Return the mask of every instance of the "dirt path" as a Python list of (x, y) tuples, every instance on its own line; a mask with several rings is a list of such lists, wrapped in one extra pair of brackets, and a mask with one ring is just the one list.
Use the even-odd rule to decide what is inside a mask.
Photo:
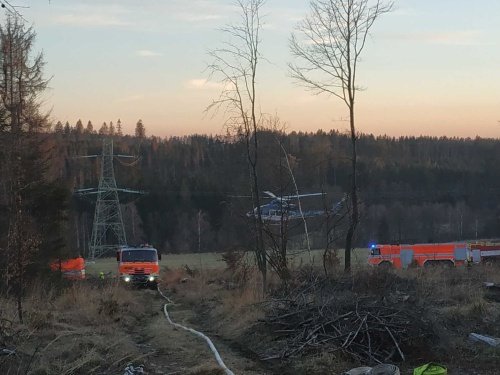
[[(140, 293), (146, 293), (145, 299), (151, 304), (151, 308), (159, 313), (145, 319), (132, 334), (137, 346), (145, 355), (143, 362), (137, 361), (145, 364), (145, 371), (149, 374), (223, 374), (216, 362), (213, 354), (204, 340), (184, 330), (173, 327), (167, 321), (163, 313), (163, 306), (165, 301), (157, 292), (149, 291), (136, 291)], [(181, 304), (175, 304), (168, 307), (171, 319), (175, 322), (203, 332), (210, 337), (227, 367), (236, 374), (260, 375), (269, 373), (257, 362), (244, 356), (216, 337), (212, 336), (193, 324), (196, 319), (195, 313)]]

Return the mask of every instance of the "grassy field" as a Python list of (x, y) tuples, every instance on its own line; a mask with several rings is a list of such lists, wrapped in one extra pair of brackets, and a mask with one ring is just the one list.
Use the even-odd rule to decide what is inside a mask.
[[(186, 265), (192, 269), (206, 269), (208, 270), (222, 268), (226, 266), (222, 258), (222, 253), (191, 253), (187, 254), (164, 254), (160, 263), (162, 268), (176, 269), (184, 267)], [(110, 275), (116, 275), (118, 267), (115, 257), (111, 258), (103, 258), (98, 260), (94, 263), (87, 263), (86, 268), (87, 275), (98, 275), (100, 271)], [(299, 254), (290, 256), (290, 263), (292, 268), (310, 263), (311, 258), (314, 265), (322, 266), (322, 258), (323, 250), (312, 250), (310, 256), (307, 250)], [(364, 248), (354, 249), (352, 256), (353, 266), (362, 266), (367, 264), (368, 254), (368, 249)], [(338, 255), (341, 263), (343, 263), (344, 255), (341, 249)], [(253, 256), (250, 252), (248, 256)]]

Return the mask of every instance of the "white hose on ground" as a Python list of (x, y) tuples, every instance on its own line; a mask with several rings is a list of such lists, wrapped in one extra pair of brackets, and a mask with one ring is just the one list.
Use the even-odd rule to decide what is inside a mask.
[(193, 329), (174, 322), (171, 319), (168, 313), (167, 308), (168, 303), (173, 304), (172, 300), (161, 292), (158, 286), (158, 291), (162, 297), (168, 301), (164, 306), (164, 313), (169, 323), (175, 327), (183, 329), (192, 333), (204, 339), (213, 353), (218, 364), (224, 371), (228, 375), (235, 375), (224, 363), (221, 357), (211, 339), (202, 333)]
[(161, 296), (166, 300), (168, 301), (166, 302), (173, 304), (173, 302), (174, 301), (170, 300), (170, 298), (162, 293), (158, 285), (157, 288), (157, 289)]

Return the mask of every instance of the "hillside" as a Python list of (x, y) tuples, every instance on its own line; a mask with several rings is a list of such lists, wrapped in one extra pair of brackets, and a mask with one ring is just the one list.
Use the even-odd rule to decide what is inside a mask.
[[(426, 242), (498, 237), (500, 224), (500, 172), (496, 167), (500, 161), (500, 141), (492, 139), (475, 139), (415, 137), (394, 138), (383, 136), (361, 135), (359, 141), (359, 183), (362, 202), (362, 221), (356, 239), (357, 246), (364, 247), (370, 242)], [(147, 191), (145, 196), (120, 196), (129, 243), (148, 241), (167, 252), (220, 251), (230, 248), (245, 246), (251, 241), (245, 213), (251, 209), (250, 200), (241, 196), (249, 195), (248, 175), (243, 142), (236, 138), (194, 135), (164, 139), (156, 137), (140, 138), (128, 136), (114, 136), (115, 152), (140, 156), (137, 162), (115, 159), (115, 174), (119, 186)], [(262, 133), (259, 172), (262, 191), (269, 190), (282, 195), (290, 194), (294, 191), (278, 140), (284, 145), (301, 193), (327, 191), (327, 205), (339, 201), (348, 188), (349, 169), (348, 136), (335, 131), (318, 133), (292, 133), (285, 135), (268, 132)], [(56, 156), (52, 168), (68, 191), (84, 187), (94, 187), (98, 185), (99, 163), (97, 159), (74, 159), (78, 155), (100, 154), (101, 136), (70, 131), (49, 135)], [(74, 251), (83, 251), (91, 232), (93, 215), (93, 200), (73, 198), (71, 208), (68, 212), (68, 228), (75, 228), (66, 240)], [(314, 247), (324, 247), (325, 229), (320, 219), (312, 225)], [(305, 207), (320, 209), (325, 205), (321, 198), (302, 199)], [(198, 241), (198, 223), (202, 240), (199, 248)], [(295, 230), (295, 238), (300, 238), (301, 230)]]

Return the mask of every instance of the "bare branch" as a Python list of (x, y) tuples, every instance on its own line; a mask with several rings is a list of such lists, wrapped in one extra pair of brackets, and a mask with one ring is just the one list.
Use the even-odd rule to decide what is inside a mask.
[(349, 98), (354, 99), (355, 93), (358, 89), (355, 84), (357, 71), (357, 66), (371, 28), (378, 17), (392, 10), (393, 2), (384, 3), (380, 0), (370, 7), (367, 0), (313, 0), (311, 4), (311, 10), (309, 15), (297, 25), (296, 30), (303, 39), (299, 40), (296, 34), (292, 34), (290, 41), (290, 49), (292, 53), (303, 65), (289, 64), (291, 75), (299, 83), (317, 93), (326, 93), (336, 96), (350, 106)]
[(258, 135), (262, 119), (256, 112), (257, 94), (256, 85), (257, 67), (261, 56), (259, 52), (261, 23), (260, 10), (265, 0), (237, 0), (236, 3), (240, 12), (240, 22), (235, 25), (229, 25), (222, 29), (222, 33), (228, 38), (223, 47), (209, 52), (212, 62), (208, 67), (211, 79), (217, 79), (223, 86), (221, 93), (207, 108), (205, 112), (223, 110), (226, 118), (225, 124), (230, 126), (234, 129), (242, 129), (246, 148), (246, 155), (249, 168), (250, 182), (250, 188), (253, 204), (258, 214), (253, 218), (255, 234), (255, 252), (258, 266), (263, 278), (263, 291), (266, 286), (267, 255), (264, 247), (262, 218), (260, 208), (260, 191), (257, 172), (258, 158)]
[(302, 64), (289, 64), (291, 76), (300, 84), (318, 94), (325, 93), (332, 95), (342, 100), (346, 105), (349, 111), (352, 154), (351, 162), (352, 168), (350, 194), (352, 210), (349, 215), (349, 228), (346, 235), (345, 256), (345, 270), (350, 272), (350, 256), (354, 234), (359, 220), (358, 198), (356, 174), (357, 159), (356, 144), (357, 139), (354, 114), (356, 92), (361, 89), (356, 83), (358, 63), (366, 42), (367, 37), (375, 21), (382, 15), (392, 10), (393, 4), (392, 0), (386, 3), (381, 0), (377, 0), (373, 6), (369, 5), (370, 0), (312, 0), (310, 14), (296, 26), (296, 31), (304, 38), (300, 40), (293, 33), (290, 40), (290, 49), (292, 53)]

